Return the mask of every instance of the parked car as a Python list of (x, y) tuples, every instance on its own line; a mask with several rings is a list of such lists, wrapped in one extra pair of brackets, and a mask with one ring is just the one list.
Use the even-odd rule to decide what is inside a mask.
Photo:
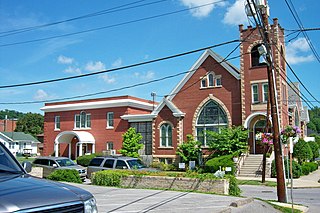
[(97, 208), (95, 199), (92, 194), (82, 189), (66, 184), (43, 179), (33, 177), (27, 173), (31, 171), (32, 166), (30, 162), (23, 162), (21, 165), (7, 148), (0, 142), (0, 201), (0, 212), (19, 212), (32, 213), (39, 212), (43, 213), (56, 212), (72, 212), (95, 213), (97, 212)]
[(103, 170), (118, 169), (146, 169), (146, 168), (138, 158), (127, 157), (121, 156), (108, 156), (106, 157), (96, 157), (91, 160), (87, 168), (87, 178), (91, 178), (92, 173), (95, 172)]
[(74, 169), (78, 171), (81, 179), (84, 180), (86, 177), (86, 169), (83, 167), (73, 162), (70, 158), (64, 157), (38, 157), (33, 161), (33, 165), (38, 167), (42, 167), (43, 169), (43, 177), (45, 178), (49, 175), (55, 170), (60, 169)]

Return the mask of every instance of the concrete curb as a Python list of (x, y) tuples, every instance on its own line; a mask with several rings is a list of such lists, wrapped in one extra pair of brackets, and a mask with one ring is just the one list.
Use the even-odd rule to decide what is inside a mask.
[(229, 207), (224, 209), (220, 211), (218, 212), (220, 213), (231, 213), (232, 211), (233, 210)]
[[(293, 207), (295, 209), (297, 209), (303, 212), (308, 212), (309, 208), (307, 206), (299, 205), (294, 204)], [(293, 206), (289, 203), (285, 203), (275, 202), (269, 202), (275, 205), (281, 206), (289, 208), (290, 208)]]
[(234, 207), (238, 207), (243, 206), (254, 201), (254, 198), (250, 198), (252, 197), (248, 198), (247, 198), (235, 201), (230, 204), (230, 206)]

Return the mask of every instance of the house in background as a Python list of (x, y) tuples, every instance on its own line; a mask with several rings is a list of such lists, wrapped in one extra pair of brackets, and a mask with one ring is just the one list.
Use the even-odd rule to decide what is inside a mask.
[(37, 139), (32, 136), (32, 135), (21, 132), (0, 132), (0, 142), (1, 142), (15, 155), (19, 154), (24, 155), (37, 155), (37, 146), (39, 142)]
[(12, 132), (14, 131), (16, 127), (17, 119), (10, 119), (6, 118), (4, 119), (0, 119), (0, 132)]

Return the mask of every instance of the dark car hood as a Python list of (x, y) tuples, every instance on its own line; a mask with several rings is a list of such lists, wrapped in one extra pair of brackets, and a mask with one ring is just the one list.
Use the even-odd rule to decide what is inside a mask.
[(15, 175), (14, 174), (10, 175), (0, 176), (0, 212), (9, 212), (43, 206), (47, 206), (71, 202), (77, 201), (81, 201), (86, 200), (92, 197), (90, 193), (86, 191), (76, 187), (61, 183), (33, 177), (29, 175)]

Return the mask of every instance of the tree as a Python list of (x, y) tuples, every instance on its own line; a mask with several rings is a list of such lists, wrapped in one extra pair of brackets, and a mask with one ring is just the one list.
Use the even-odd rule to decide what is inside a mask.
[(319, 156), (319, 146), (317, 142), (309, 141), (311, 142), (308, 142), (309, 145), (312, 151), (313, 155), (312, 159), (314, 162), (315, 158), (318, 158)]
[(7, 119), (18, 119), (23, 117), (24, 115), (24, 113), (12, 110), (4, 109), (6, 110), (0, 110), (0, 119), (5, 119), (7, 115)]
[(43, 115), (42, 115), (38, 113), (32, 113), (30, 112), (26, 114), (23, 117), (18, 120), (17, 125), (15, 131), (18, 132), (24, 132), (24, 133), (33, 135), (35, 138), (38, 134), (42, 134), (43, 133), (44, 119)]
[(120, 153), (125, 156), (132, 157), (139, 157), (138, 150), (139, 150), (143, 148), (143, 144), (140, 143), (142, 136), (140, 133), (136, 133), (136, 129), (131, 127), (122, 135), (123, 139), (122, 149), (119, 150)]
[(303, 140), (304, 139), (299, 139), (299, 140), (294, 146), (293, 153), (293, 157), (297, 158), (300, 165), (302, 163), (312, 159), (313, 155), (312, 151), (308, 143)]
[(183, 162), (196, 161), (198, 160), (199, 154), (201, 151), (201, 142), (194, 140), (193, 136), (189, 134), (188, 136), (187, 134), (187, 141), (179, 145), (177, 148), (176, 154), (180, 156), (182, 158)]
[(236, 152), (244, 152), (247, 148), (248, 130), (244, 129), (241, 125), (236, 127), (228, 128), (221, 129), (220, 134), (219, 132), (207, 131), (206, 133), (207, 139), (207, 143), (211, 151), (212, 150), (213, 151), (213, 155), (216, 156), (227, 155), (232, 154)]

